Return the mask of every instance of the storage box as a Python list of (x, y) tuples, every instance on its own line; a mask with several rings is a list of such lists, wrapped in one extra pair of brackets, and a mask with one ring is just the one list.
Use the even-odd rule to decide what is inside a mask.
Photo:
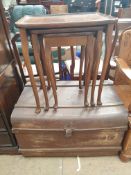
[[(110, 85), (105, 84), (103, 89), (102, 98), (103, 105), (98, 107), (92, 107), (84, 108), (83, 106), (84, 98), (83, 94), (85, 90), (79, 90), (75, 83), (69, 82), (63, 82), (62, 86), (59, 81), (59, 84), (57, 90), (59, 106), (57, 111), (55, 112), (53, 108), (53, 101), (52, 92), (49, 92), (50, 105), (51, 107), (48, 112), (44, 112), (44, 101), (43, 97), (42, 90), (39, 89), (39, 93), (41, 104), (42, 109), (39, 114), (35, 114), (35, 103), (33, 93), (31, 87), (25, 87), (25, 88), (12, 114), (12, 121), (13, 131), (17, 139), (19, 146), (19, 151), (25, 156), (96, 156), (113, 155), (118, 154), (121, 149), (124, 135), (127, 128), (128, 123), (127, 116), (128, 118), (127, 112), (119, 98), (116, 94), (113, 85), (109, 84)], [(96, 93), (97, 95), (97, 88)]]

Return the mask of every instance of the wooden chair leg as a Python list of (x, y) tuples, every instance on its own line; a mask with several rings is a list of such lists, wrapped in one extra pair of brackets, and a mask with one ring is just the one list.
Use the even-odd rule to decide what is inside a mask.
[(85, 46), (81, 46), (81, 53), (80, 62), (79, 75), (79, 89), (82, 89), (82, 83), (81, 85), (82, 78), (82, 74), (83, 66), (85, 55)]
[(92, 82), (91, 97), (91, 103), (90, 101), (91, 105), (91, 106), (95, 106), (94, 97), (94, 95), (96, 83), (98, 72), (100, 60), (101, 55), (102, 41), (102, 31), (98, 31), (97, 34), (95, 43), (94, 52), (95, 64), (94, 62), (92, 74), (93, 75), (92, 78)]
[(86, 58), (85, 64), (87, 64), (89, 65), (86, 65), (85, 76), (85, 91), (84, 100), (84, 104), (86, 107), (90, 105), (89, 104), (87, 100), (87, 96), (89, 88), (89, 84), (91, 79), (91, 75), (93, 62), (94, 45), (94, 39), (93, 35), (89, 35), (91, 36), (88, 36), (88, 43), (86, 47), (86, 55), (85, 60)]
[(25, 29), (21, 28), (20, 31), (21, 36), (22, 48), (23, 55), (25, 62), (27, 68), (31, 83), (34, 94), (34, 95), (36, 102), (36, 111), (34, 112), (39, 113), (41, 111), (39, 98), (36, 84), (33, 74), (33, 73), (30, 61), (28, 50), (28, 41), (27, 34)]
[(42, 65), (40, 61), (40, 50), (38, 40), (38, 38), (36, 34), (32, 34), (31, 36), (32, 40), (32, 44), (34, 52), (34, 56), (36, 64), (36, 65), (38, 72), (40, 80), (42, 86), (43, 94), (44, 92), (45, 102), (45, 111), (48, 111), (49, 109), (49, 104), (47, 92), (45, 81), (43, 74)]

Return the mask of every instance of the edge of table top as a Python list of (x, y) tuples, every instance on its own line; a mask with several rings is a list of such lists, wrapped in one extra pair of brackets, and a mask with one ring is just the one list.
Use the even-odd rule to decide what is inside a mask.
[(64, 27), (64, 28), (68, 27), (72, 27), (91, 26), (104, 25), (117, 22), (118, 20), (118, 19), (111, 16), (106, 15), (99, 13), (79, 13), (77, 14), (70, 14), (52, 15), (48, 15), (36, 17), (32, 16), (25, 16), (19, 20), (15, 23), (17, 27), (22, 28), (53, 28), (51, 27), (56, 28)]

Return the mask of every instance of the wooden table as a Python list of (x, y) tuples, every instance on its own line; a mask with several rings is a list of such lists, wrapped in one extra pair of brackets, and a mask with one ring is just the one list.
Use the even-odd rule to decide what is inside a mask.
[[(98, 93), (97, 104), (100, 105), (102, 104), (101, 99), (101, 95), (103, 84), (106, 74), (114, 44), (115, 44), (116, 39), (112, 42), (112, 34), (114, 27), (117, 23), (117, 19), (110, 16), (106, 16), (99, 13), (81, 13), (79, 14), (53, 15), (49, 15), (41, 17), (36, 17), (26, 16), (15, 23), (20, 30), (23, 54), (31, 82), (36, 102), (36, 112), (40, 112), (40, 103), (37, 90), (36, 84), (33, 75), (32, 70), (29, 59), (28, 46), (28, 40), (27, 35), (30, 35), (34, 51), (34, 54), (37, 68), (40, 78), (45, 98), (46, 104), (46, 110), (49, 110), (49, 105), (46, 87), (45, 86), (45, 80), (43, 75), (42, 68), (40, 61), (40, 56), (39, 51), (42, 47), (44, 57), (43, 61), (46, 66), (47, 70), (47, 76), (49, 81), (50, 81), (53, 92), (55, 103), (53, 108), (57, 108), (58, 104), (57, 96), (55, 79), (53, 69), (52, 62), (49, 56), (50, 51), (48, 46), (43, 44), (43, 38), (62, 37), (78, 36), (76, 37), (87, 36), (89, 35), (88, 39), (88, 43), (86, 47), (86, 54), (88, 51), (86, 62), (87, 62), (85, 80), (85, 95), (84, 99), (85, 105), (88, 105), (87, 98), (88, 89), (91, 77), (92, 77), (91, 104), (93, 106), (95, 105), (94, 98), (94, 94), (99, 63), (100, 61), (101, 50), (102, 40), (102, 35), (105, 31), (105, 42), (106, 48), (104, 61), (100, 83)], [(61, 40), (59, 44), (64, 40)], [(44, 47), (47, 49), (44, 51)], [(91, 73), (94, 69), (93, 74)], [(94, 41), (94, 46), (92, 45)], [(68, 42), (68, 37), (67, 40)]]

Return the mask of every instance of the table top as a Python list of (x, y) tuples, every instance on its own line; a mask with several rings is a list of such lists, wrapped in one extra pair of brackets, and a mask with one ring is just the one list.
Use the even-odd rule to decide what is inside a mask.
[(112, 23), (115, 23), (117, 20), (117, 18), (116, 18), (102, 14), (98, 13), (79, 13), (77, 14), (70, 14), (52, 15), (48, 15), (36, 17), (32, 16), (26, 16), (22, 18), (16, 22), (16, 26), (20, 28), (34, 29), (39, 28), (58, 28), (65, 27), (63, 28), (72, 27), (80, 27), (97, 26), (104, 25)]
[(119, 17), (118, 22), (119, 24), (123, 23), (121, 24), (126, 23), (130, 23), (131, 25), (131, 18), (120, 18)]

